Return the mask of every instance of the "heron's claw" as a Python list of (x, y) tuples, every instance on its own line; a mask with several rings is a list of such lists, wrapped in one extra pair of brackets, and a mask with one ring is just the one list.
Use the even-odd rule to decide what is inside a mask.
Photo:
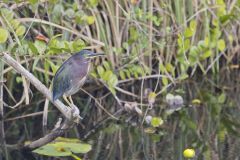
[(71, 111), (71, 118), (75, 123), (79, 123), (81, 119), (84, 119), (80, 116), (80, 112), (78, 108), (78, 107), (73, 104), (70, 105)]

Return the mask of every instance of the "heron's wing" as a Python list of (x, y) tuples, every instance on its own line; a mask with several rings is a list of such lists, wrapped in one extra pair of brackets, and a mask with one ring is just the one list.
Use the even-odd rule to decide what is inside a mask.
[(89, 70), (89, 66), (90, 66), (88, 61), (82, 61), (84, 60), (80, 57), (73, 56), (63, 63), (56, 73), (53, 83), (53, 100), (55, 100), (62, 96), (62, 95), (68, 91), (74, 90), (71, 92), (75, 93), (82, 84), (83, 84), (87, 74)]
[(63, 63), (57, 71), (54, 77), (53, 84), (53, 100), (55, 100), (62, 96), (68, 89), (70, 86), (70, 78), (72, 73), (70, 69), (72, 68), (72, 63), (70, 63), (67, 61)]

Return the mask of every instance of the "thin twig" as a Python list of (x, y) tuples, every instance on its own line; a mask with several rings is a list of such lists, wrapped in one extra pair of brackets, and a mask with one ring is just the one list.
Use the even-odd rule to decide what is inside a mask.
[(21, 22), (33, 22), (40, 23), (56, 27), (57, 28), (67, 31), (76, 35), (79, 36), (79, 37), (91, 42), (93, 42), (99, 45), (104, 46), (106, 45), (102, 42), (88, 37), (79, 33), (78, 31), (64, 27), (60, 25), (47, 21), (41, 19), (31, 18), (19, 18), (18, 20)]
[(93, 99), (94, 99), (96, 103), (99, 107), (100, 108), (105, 112), (111, 117), (116, 120), (118, 120), (118, 118), (117, 118), (105, 109), (100, 103), (101, 102), (97, 102), (99, 101), (93, 96), (85, 90), (81, 88), (80, 87), (81, 90)]
[(4, 120), (5, 122), (10, 121), (12, 121), (25, 118), (32, 117), (39, 115), (42, 115), (43, 113), (43, 111), (38, 112), (32, 113), (25, 115), (19, 116), (11, 118), (8, 118)]
[(123, 83), (136, 80), (148, 79), (153, 78), (159, 78), (166, 77), (167, 79), (167, 76), (166, 75), (156, 74), (154, 75), (150, 75), (136, 78), (131, 78), (123, 80), (119, 80), (118, 83), (120, 83), (118, 84)]
[[(3, 98), (3, 83), (0, 83), (0, 148), (2, 149), (3, 153), (4, 154), (6, 159), (8, 160), (8, 155), (6, 147), (5, 135), (4, 126), (4, 122), (3, 115), (4, 117)], [(1, 59), (0, 61), (0, 81), (3, 81), (3, 75), (4, 63)]]
[(46, 97), (44, 105), (43, 117), (42, 115), (43, 118), (42, 121), (43, 129), (43, 133), (46, 133), (47, 126), (48, 112), (49, 101)]

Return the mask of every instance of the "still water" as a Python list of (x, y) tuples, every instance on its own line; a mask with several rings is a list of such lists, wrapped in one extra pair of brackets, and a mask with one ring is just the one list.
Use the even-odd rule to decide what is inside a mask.
[[(86, 154), (77, 154), (80, 158), (94, 160), (184, 160), (183, 151), (188, 148), (195, 150), (195, 156), (191, 159), (208, 160), (235, 160), (240, 159), (240, 119), (240, 74), (231, 72), (233, 73), (225, 73), (222, 77), (204, 76), (206, 77), (199, 76), (173, 85), (153, 99), (150, 104), (149, 99), (145, 100), (138, 99), (127, 96), (120, 97), (122, 100), (123, 107), (119, 106), (113, 97), (109, 97), (102, 105), (112, 113), (118, 112), (115, 116), (120, 120), (113, 120), (99, 108), (95, 106), (94, 100), (83, 96), (80, 94), (74, 98), (78, 106), (85, 106), (80, 108), (83, 119), (82, 124), (75, 127), (65, 134), (65, 137), (81, 139), (92, 146), (92, 150)], [(18, 119), (17, 121), (5, 121), (8, 158), (16, 160), (21, 159), (74, 159), (71, 157), (51, 158), (34, 154), (29, 157), (22, 152), (16, 149), (16, 147), (8, 144), (19, 144), (29, 140), (34, 140), (43, 136), (43, 129), (41, 126), (42, 116), (40, 114), (36, 116)], [(52, 128), (59, 114), (54, 107), (50, 107), (48, 129)], [(34, 104), (36, 113), (42, 110), (43, 101), (39, 102)], [(182, 97), (183, 102), (176, 100), (176, 96)], [(126, 104), (138, 107), (130, 109)], [(95, 97), (99, 97), (99, 93), (93, 93)], [(170, 94), (172, 101), (166, 98)], [(24, 110), (25, 113), (31, 110)], [(20, 107), (19, 112), (23, 111)], [(156, 118), (154, 122), (152, 118)], [(142, 107), (142, 113), (140, 112)]]

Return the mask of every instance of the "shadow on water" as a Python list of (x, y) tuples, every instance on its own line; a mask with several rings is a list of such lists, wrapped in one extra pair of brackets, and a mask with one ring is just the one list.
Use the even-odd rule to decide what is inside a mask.
[[(240, 159), (239, 151), (240, 149), (240, 119), (240, 74), (237, 72), (225, 73), (220, 77), (208, 77), (202, 78), (202, 76), (195, 77), (183, 83), (172, 86), (167, 92), (173, 95), (180, 95), (184, 101), (183, 105), (177, 110), (172, 110), (172, 112), (168, 112), (170, 107), (166, 100), (167, 93), (163, 93), (156, 98), (151, 109), (148, 109), (146, 114), (147, 106), (143, 105), (143, 116), (141, 116), (136, 112), (131, 112), (123, 111), (119, 113), (120, 117), (118, 121), (106, 118), (107, 115), (100, 109), (94, 106), (94, 101), (88, 98), (84, 98), (74, 97), (80, 106), (89, 106), (81, 109), (81, 114), (84, 118), (83, 123), (70, 131), (64, 136), (69, 137), (77, 137), (92, 145), (92, 149), (89, 153), (79, 156), (90, 160), (112, 159), (120, 160), (124, 159), (135, 160), (151, 160), (155, 159), (160, 160), (179, 160), (184, 159), (183, 152), (186, 148), (190, 148), (194, 149), (196, 154), (193, 159), (209, 159), (213, 160), (224, 159)], [(41, 124), (42, 116), (34, 116), (34, 117), (22, 119), (15, 121), (9, 121), (5, 122), (6, 130), (6, 138), (7, 144), (14, 144), (21, 143), (28, 140), (33, 140), (43, 136)], [(28, 159), (25, 154), (13, 149), (12, 145), (7, 146), (10, 159)], [(163, 124), (155, 126), (142, 121), (144, 116), (148, 116), (157, 117), (163, 119)], [(121, 107), (110, 107), (117, 106), (115, 100), (110, 97), (102, 104), (112, 112), (118, 111)], [(53, 111), (49, 113), (49, 126), (53, 126), (59, 113)], [(127, 102), (140, 102), (140, 100), (128, 96), (118, 97)], [(39, 156), (34, 154), (32, 158), (39, 159), (73, 159), (71, 158), (48, 158), (43, 156)], [(42, 102), (38, 102), (35, 108), (39, 112), (42, 108)], [(95, 97), (100, 97), (105, 94), (93, 92)], [(20, 108), (18, 112), (31, 112)], [(142, 104), (146, 104), (145, 99)], [(54, 108), (49, 109), (54, 110)]]

